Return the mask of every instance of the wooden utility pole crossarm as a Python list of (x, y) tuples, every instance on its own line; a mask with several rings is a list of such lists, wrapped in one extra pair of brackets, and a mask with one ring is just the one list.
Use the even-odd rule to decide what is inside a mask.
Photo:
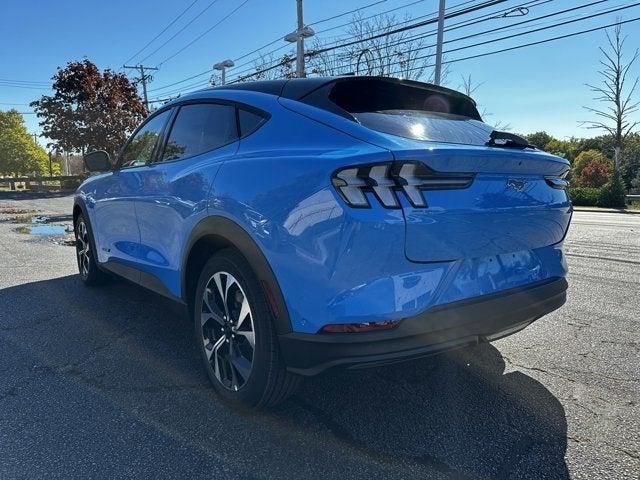
[(129, 66), (127, 65), (123, 65), (123, 68), (130, 69), (134, 69), (139, 71), (141, 77), (139, 77), (143, 87), (143, 97), (144, 101), (147, 111), (149, 111), (149, 105), (147, 93), (147, 82), (152, 80), (152, 76), (144, 72), (146, 71), (156, 71), (159, 69), (155, 67), (146, 67), (140, 64), (140, 65)]

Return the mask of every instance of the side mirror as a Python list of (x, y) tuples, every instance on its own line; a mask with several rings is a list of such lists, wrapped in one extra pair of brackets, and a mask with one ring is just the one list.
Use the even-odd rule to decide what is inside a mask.
[(83, 160), (86, 167), (90, 172), (103, 172), (111, 170), (112, 166), (109, 155), (108, 153), (102, 150), (98, 150), (89, 153), (84, 156)]

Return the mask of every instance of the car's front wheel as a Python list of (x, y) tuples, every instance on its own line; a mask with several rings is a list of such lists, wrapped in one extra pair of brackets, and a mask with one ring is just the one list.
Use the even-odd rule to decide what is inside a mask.
[(107, 276), (97, 265), (94, 249), (95, 244), (92, 239), (90, 230), (86, 220), (82, 214), (77, 217), (74, 227), (76, 255), (79, 273), (82, 280), (86, 285), (91, 286), (97, 285), (102, 283), (106, 280)]
[(213, 255), (205, 265), (200, 275), (195, 294), (194, 309), (195, 336), (209, 377), (218, 394), (229, 401), (251, 407), (263, 407), (275, 405), (289, 396), (297, 386), (300, 378), (288, 372), (281, 358), (271, 315), (261, 288), (247, 261), (237, 251), (226, 249)]

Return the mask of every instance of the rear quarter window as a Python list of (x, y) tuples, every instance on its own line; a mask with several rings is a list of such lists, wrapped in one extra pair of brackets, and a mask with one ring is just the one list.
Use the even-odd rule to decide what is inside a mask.
[(240, 136), (244, 137), (251, 134), (259, 128), (268, 120), (268, 115), (248, 110), (243, 108), (239, 108), (238, 113), (239, 124), (240, 130)]

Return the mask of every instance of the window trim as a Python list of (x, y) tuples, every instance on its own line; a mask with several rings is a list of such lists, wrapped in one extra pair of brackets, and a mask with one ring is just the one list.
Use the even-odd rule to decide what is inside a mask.
[[(122, 166), (122, 157), (126, 149), (141, 129), (156, 117), (168, 111), (172, 110), (175, 106), (168, 106), (158, 110), (146, 118), (133, 132), (121, 148), (118, 154), (116, 164), (114, 167), (114, 171), (124, 170), (134, 168), (138, 168), (149, 164), (149, 162), (145, 162), (145, 164), (141, 165)], [(155, 158), (157, 154), (157, 150), (160, 143), (164, 137), (167, 127), (175, 114), (172, 112), (164, 123), (154, 144), (152, 151), (151, 160)]]
[[(271, 114), (259, 108), (240, 102), (232, 100), (213, 98), (200, 98), (196, 99), (190, 99), (177, 103), (171, 105), (174, 111), (169, 119), (156, 154), (153, 158), (153, 162), (148, 165), (167, 164), (187, 160), (219, 149), (228, 146), (245, 138), (252, 134), (260, 128), (271, 119)], [(190, 105), (198, 105), (201, 104), (211, 104), (226, 105), (234, 107), (235, 111), (234, 113), (235, 117), (236, 131), (237, 139), (209, 150), (201, 152), (197, 154), (166, 161), (162, 161), (162, 156), (180, 110), (182, 107)], [(255, 128), (243, 136), (241, 130), (239, 120), (239, 110), (241, 109), (248, 111), (264, 118), (264, 121)]]

